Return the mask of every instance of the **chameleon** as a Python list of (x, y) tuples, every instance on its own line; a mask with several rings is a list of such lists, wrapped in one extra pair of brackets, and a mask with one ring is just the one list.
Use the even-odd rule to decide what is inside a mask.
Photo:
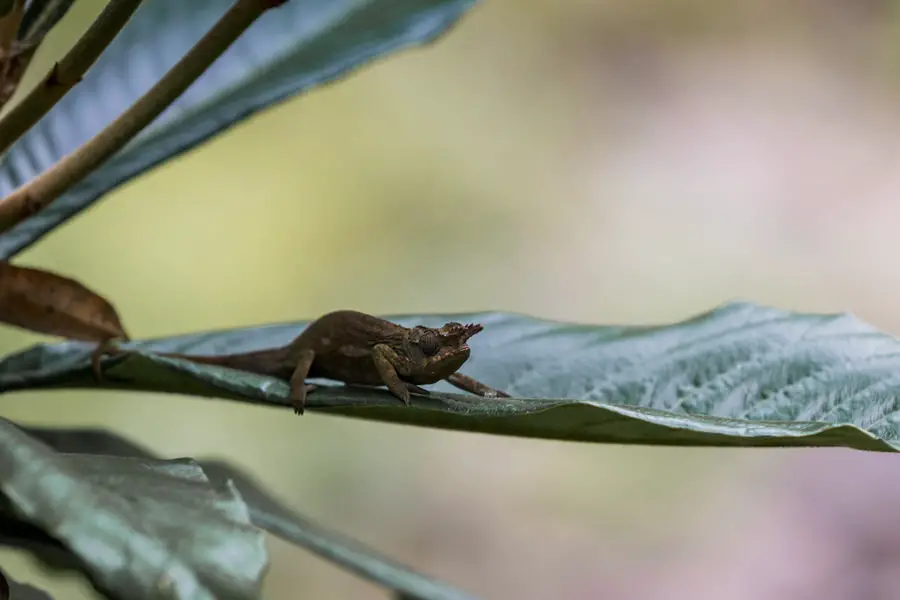
[[(307, 396), (317, 386), (305, 383), (307, 378), (324, 378), (343, 382), (351, 385), (386, 386), (389, 392), (409, 406), (411, 393), (430, 394), (420, 386), (446, 380), (456, 387), (477, 395), (489, 397), (510, 397), (505, 393), (457, 372), (471, 355), (467, 340), (484, 329), (481, 324), (449, 322), (438, 328), (419, 326), (408, 328), (375, 316), (352, 310), (338, 310), (326, 314), (313, 321), (290, 343), (281, 347), (248, 352), (213, 356), (203, 356), (163, 353), (159, 356), (188, 360), (196, 363), (214, 365), (275, 377), (289, 382), (291, 403), (296, 414), (303, 415)], [(102, 379), (99, 361), (103, 355), (129, 353), (102, 343), (91, 357), (95, 378)]]

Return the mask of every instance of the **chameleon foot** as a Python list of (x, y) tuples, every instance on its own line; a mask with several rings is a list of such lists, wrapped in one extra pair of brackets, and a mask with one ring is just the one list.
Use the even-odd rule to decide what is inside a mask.
[(317, 389), (318, 386), (314, 384), (305, 384), (291, 390), (290, 398), (295, 414), (299, 415), (303, 415), (305, 410), (305, 403), (307, 394)]
[(117, 347), (113, 339), (101, 341), (91, 355), (91, 364), (94, 381), (98, 385), (102, 383), (103, 377), (101, 361), (104, 356), (123, 353), (123, 351)]

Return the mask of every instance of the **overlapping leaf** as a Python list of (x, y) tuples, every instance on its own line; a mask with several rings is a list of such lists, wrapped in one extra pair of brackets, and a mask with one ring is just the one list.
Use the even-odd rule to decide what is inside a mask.
[[(401, 317), (396, 323), (436, 325), (447, 320), (481, 321), (486, 329), (471, 340), (472, 356), (463, 371), (514, 396), (509, 399), (486, 399), (451, 393), (448, 385), (435, 386), (440, 396), (415, 397), (409, 409), (385, 392), (335, 387), (309, 395), (309, 410), (378, 420), (489, 433), (568, 440), (621, 443), (727, 446), (846, 446), (877, 451), (900, 448), (900, 341), (848, 315), (805, 315), (746, 304), (734, 304), (674, 325), (655, 327), (609, 327), (567, 324), (497, 313), (466, 315)], [(286, 406), (287, 384), (276, 379), (154, 356), (152, 352), (223, 353), (277, 346), (289, 342), (304, 326), (300, 323), (183, 336), (132, 344), (144, 354), (108, 360), (106, 373), (109, 386), (233, 399)], [(35, 347), (0, 363), (0, 390), (92, 385), (89, 368), (90, 345), (75, 342)]]
[(15, 515), (58, 540), (79, 559), (98, 586), (121, 597), (151, 600), (162, 596), (182, 600), (212, 600), (216, 598), (257, 599), (267, 560), (263, 537), (258, 529), (250, 525), (247, 508), (230, 482), (213, 487), (201, 468), (193, 460), (159, 461), (114, 457), (60, 454), (7, 421), (0, 419), (0, 491)]
[[(410, 569), (353, 540), (328, 530), (284, 506), (265, 492), (255, 479), (237, 468), (220, 461), (199, 461), (205, 475), (216, 485), (223, 487), (234, 486), (247, 506), (250, 518), (253, 524), (297, 545), (305, 548), (369, 580), (421, 600), (473, 600), (472, 596)], [(68, 454), (110, 455), (147, 461), (157, 459), (149, 451), (115, 434), (100, 430), (29, 429), (29, 433), (60, 452)], [(88, 456), (83, 459), (90, 461), (92, 457)]]
[[(333, 80), (374, 59), (406, 47), (431, 41), (455, 22), (476, 0), (292, 0), (263, 15), (201, 78), (132, 143), (39, 214), (0, 235), (0, 258), (9, 258), (96, 201), (101, 195), (140, 173), (188, 149), (259, 110), (305, 90)], [(93, 136), (152, 86), (185, 53), (232, 4), (232, 0), (185, 2), (181, 0), (146, 0), (119, 35), (87, 73), (82, 81), (0, 160), (0, 198), (47, 169), (60, 158)]]

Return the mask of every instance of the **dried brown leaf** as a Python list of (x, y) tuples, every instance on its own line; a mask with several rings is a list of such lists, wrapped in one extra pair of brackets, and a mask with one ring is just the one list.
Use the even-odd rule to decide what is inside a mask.
[(47, 271), (15, 266), (6, 261), (0, 261), (0, 322), (43, 333), (74, 339), (100, 342), (116, 338), (127, 340), (127, 336), (115, 308), (105, 299), (76, 281)]

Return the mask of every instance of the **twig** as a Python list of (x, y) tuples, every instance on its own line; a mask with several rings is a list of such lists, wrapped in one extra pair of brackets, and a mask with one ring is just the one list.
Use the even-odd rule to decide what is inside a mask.
[(287, 0), (237, 0), (232, 6), (195, 46), (146, 93), (114, 121), (83, 145), (64, 157), (44, 173), (0, 200), (0, 232), (6, 231), (25, 219), (43, 209), (73, 185), (77, 183), (120, 149), (150, 123), (176, 99), (265, 11), (283, 4)]
[(75, 85), (79, 82), (84, 74), (121, 30), (141, 3), (141, 0), (111, 0), (86, 32), (60, 61), (56, 63), (41, 83), (36, 86), (28, 95), (0, 120), (0, 155), (4, 152), (22, 135), (41, 118)]

